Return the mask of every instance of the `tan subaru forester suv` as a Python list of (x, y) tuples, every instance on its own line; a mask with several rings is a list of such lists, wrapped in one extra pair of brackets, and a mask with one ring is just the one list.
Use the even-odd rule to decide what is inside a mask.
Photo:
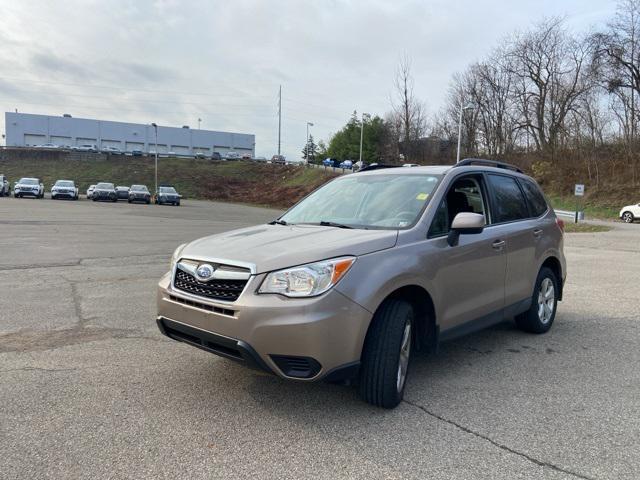
[(514, 317), (517, 326), (526, 332), (543, 333), (551, 328), (566, 276), (562, 221), (558, 220), (535, 182), (512, 165), (469, 158), (453, 166), (381, 168), (377, 165), (336, 179), (322, 186), (270, 223), (206, 237), (178, 247), (172, 257), (170, 271), (159, 281), (157, 326), (168, 337), (294, 381), (355, 381), (363, 400), (390, 409), (401, 402), (413, 351), (436, 349), (438, 343)]

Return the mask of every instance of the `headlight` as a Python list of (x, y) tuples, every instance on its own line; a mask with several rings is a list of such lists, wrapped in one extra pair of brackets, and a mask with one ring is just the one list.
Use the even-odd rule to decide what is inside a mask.
[(174, 266), (177, 262), (178, 261), (183, 250), (186, 245), (186, 243), (184, 243), (177, 247), (173, 254), (172, 255), (170, 266), (170, 270), (173, 270)]
[(269, 273), (260, 286), (258, 293), (273, 293), (291, 297), (309, 297), (319, 295), (329, 290), (343, 277), (355, 261), (356, 257), (341, 257), (334, 259), (313, 263)]

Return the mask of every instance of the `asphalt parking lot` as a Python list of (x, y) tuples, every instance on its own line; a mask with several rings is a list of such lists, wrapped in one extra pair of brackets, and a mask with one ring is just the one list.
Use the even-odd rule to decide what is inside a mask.
[(361, 403), (353, 388), (324, 384), (300, 385), (259, 373), (163, 337), (155, 325), (155, 284), (168, 267), (170, 255), (178, 244), (208, 234), (271, 220), (278, 212), (249, 206), (189, 201), (178, 207), (0, 198), (0, 473), (1, 478), (333, 478), (490, 478), (495, 479), (534, 478), (637, 478), (640, 474), (640, 241), (640, 225), (617, 225), (608, 233), (566, 235), (569, 278), (553, 331), (543, 337), (523, 334), (508, 323), (443, 345), (438, 355), (415, 358), (403, 404), (389, 412)]

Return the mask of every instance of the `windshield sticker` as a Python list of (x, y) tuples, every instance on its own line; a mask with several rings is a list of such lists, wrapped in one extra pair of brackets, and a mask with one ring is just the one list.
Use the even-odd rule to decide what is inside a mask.
[(416, 197), (417, 200), (426, 200), (428, 198), (429, 194), (427, 193), (419, 193)]

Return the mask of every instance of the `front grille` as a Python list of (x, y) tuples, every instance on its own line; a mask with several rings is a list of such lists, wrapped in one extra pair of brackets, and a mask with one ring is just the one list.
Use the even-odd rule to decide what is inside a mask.
[(192, 275), (177, 268), (174, 280), (174, 288), (199, 296), (215, 300), (234, 301), (239, 297), (248, 280), (212, 280), (208, 282), (200, 282)]
[(234, 310), (222, 308), (197, 302), (172, 295), (168, 296), (172, 301), (197, 308), (198, 308), (212, 312), (221, 314), (229, 316), (234, 316), (235, 312)]

